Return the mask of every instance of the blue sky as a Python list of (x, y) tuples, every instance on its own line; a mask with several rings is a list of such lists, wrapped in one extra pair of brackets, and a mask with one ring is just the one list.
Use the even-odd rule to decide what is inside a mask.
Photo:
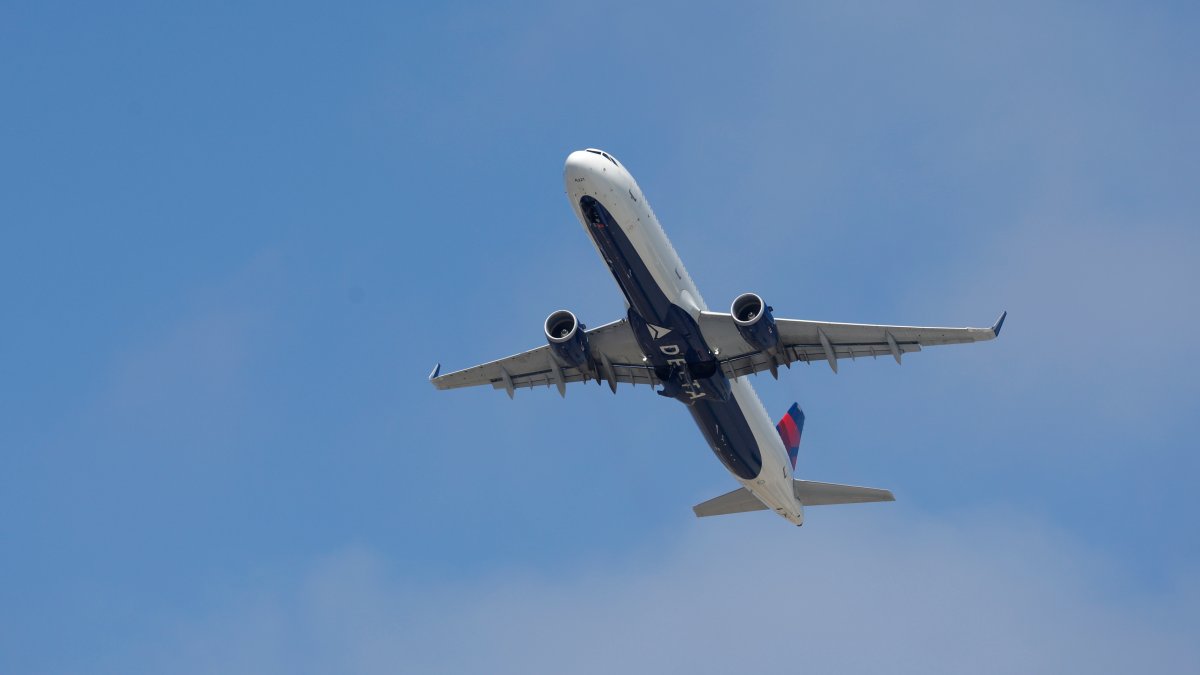
[[(1188, 339), (1200, 332), (1194, 289), (1200, 287), (1200, 75), (1196, 9), (1188, 4), (812, 5), (482, 3), (423, 7), (392, 3), (95, 4), (0, 5), (0, 310), (0, 671), (8, 673), (729, 671), (739, 667), (955, 672), (1189, 670), (1200, 668), (1200, 566), (1194, 421), (1200, 390)], [(799, 466), (806, 478), (891, 487), (896, 504), (810, 510), (802, 530), (763, 513), (697, 522), (689, 506), (735, 487), (680, 407), (645, 390), (552, 392), (434, 391), (424, 378), (436, 361), (454, 369), (537, 345), (544, 316), (565, 306), (593, 326), (621, 315), (622, 298), (563, 199), (560, 168), (569, 151), (590, 146), (611, 150), (635, 174), (709, 304), (721, 309), (742, 291), (760, 292), (781, 316), (863, 322), (988, 325), (1003, 308), (1011, 312), (1001, 341), (829, 369), (803, 366), (755, 385), (776, 415), (798, 400), (809, 416)]]

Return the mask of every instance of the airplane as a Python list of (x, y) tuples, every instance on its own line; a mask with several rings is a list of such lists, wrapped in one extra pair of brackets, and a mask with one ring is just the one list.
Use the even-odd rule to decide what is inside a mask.
[(796, 479), (794, 475), (805, 416), (795, 403), (776, 425), (772, 422), (747, 377), (767, 370), (778, 379), (779, 369), (797, 362), (825, 361), (836, 374), (840, 359), (891, 356), (899, 365), (903, 355), (929, 346), (986, 341), (999, 337), (1006, 312), (989, 328), (944, 328), (840, 323), (774, 318), (772, 307), (752, 291), (734, 298), (729, 313), (709, 311), (636, 181), (617, 159), (603, 150), (588, 148), (568, 155), (563, 180), (572, 209), (626, 298), (627, 317), (590, 330), (565, 308), (551, 313), (544, 322), (545, 345), (502, 359), (442, 375), (440, 362), (428, 377), (438, 390), (487, 385), (513, 396), (516, 389), (553, 385), (563, 397), (570, 383), (603, 382), (616, 394), (618, 383), (655, 386), (659, 395), (683, 402), (713, 452), (742, 486), (693, 507), (698, 518), (769, 509), (798, 526), (804, 525), (804, 506), (895, 501), (889, 490)]

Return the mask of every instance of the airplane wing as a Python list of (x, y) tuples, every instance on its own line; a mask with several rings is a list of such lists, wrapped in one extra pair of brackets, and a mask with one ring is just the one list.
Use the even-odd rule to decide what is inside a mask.
[(627, 320), (623, 319), (586, 331), (588, 343), (596, 363), (590, 372), (560, 364), (547, 345), (501, 359), (443, 375), (440, 374), (440, 363), (429, 378), (438, 389), (449, 389), (490, 384), (494, 389), (505, 389), (511, 399), (516, 388), (556, 385), (561, 395), (565, 396), (566, 384), (594, 379), (598, 383), (607, 379), (610, 389), (615, 392), (617, 382), (652, 385), (659, 383), (652, 369), (643, 362), (643, 356)]
[(699, 322), (702, 331), (711, 346), (718, 348), (723, 369), (728, 377), (739, 377), (768, 370), (774, 373), (779, 366), (801, 361), (825, 360), (836, 373), (838, 360), (844, 358), (891, 356), (900, 364), (903, 353), (920, 351), (923, 347), (984, 341), (998, 337), (1006, 316), (1005, 312), (990, 328), (919, 327), (840, 323), (785, 319), (775, 319), (781, 339), (777, 354), (771, 355), (758, 350), (743, 340), (731, 315), (726, 313), (702, 312)]

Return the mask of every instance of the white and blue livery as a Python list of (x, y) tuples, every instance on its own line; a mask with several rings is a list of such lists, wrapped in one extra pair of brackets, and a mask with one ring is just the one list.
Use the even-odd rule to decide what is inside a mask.
[(771, 421), (746, 376), (765, 371), (777, 377), (779, 369), (798, 361), (824, 360), (836, 373), (840, 359), (867, 356), (892, 356), (899, 364), (903, 354), (929, 346), (992, 340), (1000, 334), (1004, 313), (991, 328), (951, 328), (871, 325), (776, 319), (761, 297), (750, 292), (735, 298), (728, 313), (710, 312), (633, 177), (612, 155), (594, 148), (570, 153), (564, 170), (565, 190), (576, 215), (625, 296), (628, 307), (626, 318), (589, 330), (567, 309), (551, 313), (543, 325), (547, 345), (513, 356), (443, 375), (437, 366), (429, 378), (439, 390), (487, 384), (513, 395), (516, 389), (554, 385), (563, 396), (569, 384), (591, 380), (606, 383), (616, 393), (618, 382), (656, 386), (660, 395), (683, 402), (714, 453), (743, 487), (693, 507), (697, 516), (705, 516), (770, 509), (798, 526), (803, 524), (805, 506), (894, 500), (889, 490), (798, 480), (793, 475), (805, 415), (795, 404), (777, 425)]

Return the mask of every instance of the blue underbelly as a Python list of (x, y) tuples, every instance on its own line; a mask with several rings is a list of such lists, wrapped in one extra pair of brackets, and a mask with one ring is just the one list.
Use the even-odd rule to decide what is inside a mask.
[(751, 480), (758, 476), (762, 467), (762, 455), (749, 423), (733, 395), (727, 402), (709, 401), (698, 402), (688, 407), (694, 420), (714, 453), (727, 469), (742, 479)]
[(732, 395), (729, 382), (691, 315), (673, 303), (659, 285), (618, 222), (598, 200), (586, 195), (579, 201), (591, 234), (630, 306), (628, 320), (642, 351), (646, 355), (663, 387), (660, 393), (688, 404), (690, 412), (713, 452), (732, 473), (746, 480), (757, 478), (762, 466), (761, 453), (745, 416)]

